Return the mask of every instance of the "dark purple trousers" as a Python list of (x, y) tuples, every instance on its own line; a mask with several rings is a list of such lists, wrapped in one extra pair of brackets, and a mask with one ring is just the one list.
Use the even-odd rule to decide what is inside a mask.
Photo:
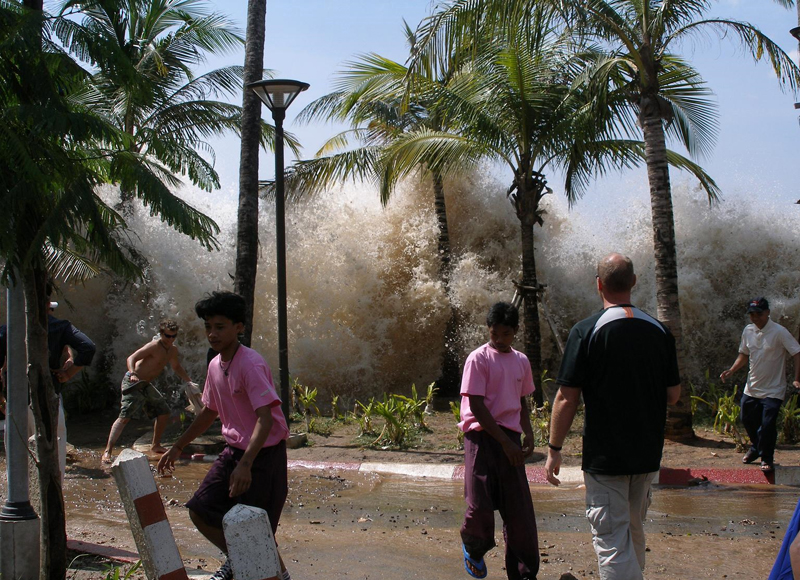
[[(461, 531), (461, 537), (467, 551), (473, 559), (480, 560), (494, 545), (494, 510), (499, 511), (503, 521), (503, 533), (506, 546), (505, 560), (508, 580), (531, 580), (537, 578), (540, 562), (537, 530), (534, 511), (524, 466), (515, 467), (511, 465), (500, 444), (490, 435), (484, 431), (465, 432), (465, 496), (467, 507)], [(510, 430), (503, 429), (509, 437), (519, 445), (520, 434)]]

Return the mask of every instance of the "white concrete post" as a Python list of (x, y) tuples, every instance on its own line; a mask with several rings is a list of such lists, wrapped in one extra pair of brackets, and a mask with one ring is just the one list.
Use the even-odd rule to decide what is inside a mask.
[(189, 580), (166, 515), (165, 510), (146, 456), (132, 449), (124, 449), (111, 467), (131, 528), (146, 575), (151, 580)]
[(5, 434), (5, 447), (7, 458), (7, 498), (0, 512), (0, 578), (19, 580), (35, 580), (39, 577), (40, 549), (40, 521), (30, 503), (28, 472), (27, 421), (28, 396), (27, 357), (25, 345), (26, 324), (24, 292), (18, 277), (17, 283), (7, 289), (7, 355), (8, 385)]
[(223, 529), (228, 550), (228, 557), (232, 566), (235, 580), (273, 580), (279, 578), (281, 573), (278, 554), (267, 513), (262, 509), (242, 504), (238, 504), (226, 513), (223, 519)]

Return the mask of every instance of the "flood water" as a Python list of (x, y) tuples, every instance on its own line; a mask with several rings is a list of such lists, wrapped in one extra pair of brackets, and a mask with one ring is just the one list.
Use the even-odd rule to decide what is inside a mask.
[[(463, 513), (463, 490), (461, 481), (414, 479), (399, 476), (327, 470), (291, 469), (289, 496), (277, 535), (280, 549), (295, 578), (317, 577), (378, 578), (447, 578), (463, 576), (458, 531)], [(765, 578), (769, 572), (798, 498), (797, 488), (749, 486), (743, 487), (708, 485), (691, 488), (655, 487), (647, 524), (648, 554), (647, 578)], [(589, 527), (583, 515), (583, 489), (579, 486), (536, 486), (531, 487), (539, 530), (542, 559), (540, 578), (557, 578), (568, 570), (580, 578), (597, 577)], [(135, 550), (113, 477), (99, 466), (99, 452), (79, 450), (78, 461), (69, 466), (65, 486), (68, 534), (72, 538)], [(183, 506), (208, 469), (209, 463), (181, 462), (172, 478), (156, 478), (180, 552), (189, 565), (214, 571), (222, 555), (199, 536), (192, 525)], [(496, 536), (499, 547), (488, 554), (489, 578), (504, 578), (500, 521), (498, 516)]]

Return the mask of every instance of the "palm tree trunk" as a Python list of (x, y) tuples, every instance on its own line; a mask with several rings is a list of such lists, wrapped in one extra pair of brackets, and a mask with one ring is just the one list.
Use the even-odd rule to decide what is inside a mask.
[[(26, 305), (26, 343), (28, 366), (29, 397), (35, 423), (36, 453), (40, 499), (40, 580), (64, 580), (67, 568), (65, 514), (57, 445), (58, 400), (50, 375), (48, 357), (46, 273), (42, 267), (28, 268), (21, 272), (22, 282)], [(23, 0), (26, 8), (39, 12), (43, 11), (43, 0)]]
[(440, 376), (436, 383), (439, 395), (445, 397), (453, 397), (459, 395), (460, 387), (459, 338), (458, 331), (460, 318), (458, 310), (450, 299), (450, 280), (452, 272), (451, 253), (443, 183), (443, 177), (439, 174), (435, 174), (433, 178), (434, 186), (434, 202), (439, 232), (438, 239), (438, 251), (440, 260), (439, 275), (444, 287), (450, 310), (450, 315), (445, 329), (444, 346)]
[[(247, 307), (243, 344), (250, 346), (253, 327), (254, 298), (259, 250), (258, 225), (258, 183), (261, 101), (252, 90), (244, 90), (242, 118), (239, 184), (239, 201), (237, 223), (236, 267), (233, 290), (244, 297)], [(266, 0), (248, 0), (244, 72), (244, 85), (261, 80), (263, 73), (263, 58), (265, 39)]]
[[(650, 188), (654, 243), (657, 309), (657, 316), (670, 330), (675, 338), (678, 356), (679, 369), (684, 369), (684, 353), (682, 337), (682, 327), (679, 303), (677, 257), (673, 209), (663, 123), (656, 106), (643, 106), (640, 120), (643, 130), (648, 177)], [(681, 398), (675, 406), (670, 407), (665, 436), (673, 441), (684, 441), (694, 437), (691, 412), (690, 395), (686, 386), (686, 380), (682, 380), (684, 387), (681, 393)]]
[(48, 365), (47, 297), (45, 292), (46, 272), (40, 268), (30, 268), (22, 273), (26, 305), (26, 344), (28, 360), (28, 376), (30, 399), (35, 423), (36, 457), (39, 484), (41, 529), (40, 536), (40, 580), (64, 580), (67, 566), (65, 515), (57, 442), (58, 398), (54, 388)]
[[(537, 387), (534, 393), (534, 400), (537, 407), (541, 407), (544, 401), (543, 386), (539, 383), (542, 372), (541, 349), (541, 333), (539, 316), (537, 292), (531, 291), (525, 293), (523, 318), (524, 326), (524, 351), (529, 360), (533, 377)], [(521, 219), (522, 260), (523, 277), (522, 285), (527, 288), (538, 288), (534, 250), (534, 222), (529, 219)], [(520, 192), (520, 196), (525, 195), (536, 195), (532, 193)]]

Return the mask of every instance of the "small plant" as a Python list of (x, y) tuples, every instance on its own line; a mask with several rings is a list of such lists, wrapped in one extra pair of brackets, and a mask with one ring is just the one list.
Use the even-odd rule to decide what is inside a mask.
[[(713, 430), (723, 435), (729, 436), (734, 442), (738, 452), (744, 452), (747, 446), (745, 438), (739, 430), (736, 423), (740, 413), (740, 408), (735, 399), (738, 390), (738, 386), (734, 386), (732, 393), (728, 394), (720, 393), (713, 383), (709, 383), (709, 389), (705, 399), (698, 396), (693, 396), (698, 402), (702, 402), (710, 408), (714, 414), (714, 419)], [(717, 397), (708, 396), (708, 392)]]
[[(375, 412), (385, 420), (384, 427), (378, 437), (373, 443), (373, 445), (384, 443), (401, 447), (405, 442), (409, 429), (407, 419), (414, 414), (415, 404), (413, 400), (403, 396), (394, 394), (390, 395), (384, 394), (384, 401), (375, 403)], [(424, 403), (424, 401), (417, 401), (417, 403)]]
[(417, 427), (425, 430), (429, 429), (425, 423), (424, 413), (427, 399), (419, 399), (416, 389), (415, 384), (412, 384), (412, 393), (410, 398), (399, 395), (392, 395), (400, 401), (407, 405), (409, 413), (414, 417)]
[(798, 404), (798, 395), (794, 394), (786, 401), (785, 405), (781, 408), (779, 421), (781, 426), (781, 439), (783, 443), (790, 444), (794, 444), (800, 440), (800, 407)]
[[(374, 434), (374, 430), (372, 424), (372, 420), (375, 408), (375, 402), (373, 397), (366, 405), (360, 401), (356, 401), (356, 406), (354, 409), (354, 416), (356, 416), (359, 422), (359, 436), (367, 434)], [(361, 413), (359, 414), (358, 410), (360, 407)]]
[(438, 389), (435, 382), (428, 384), (427, 392), (425, 400), (425, 408), (424, 410), (425, 414), (433, 414), (433, 400), (437, 393)]
[(110, 565), (103, 580), (129, 580), (141, 566), (142, 562), (139, 560), (123, 573), (122, 571), (125, 566)]
[(463, 446), (464, 438), (464, 432), (457, 426), (461, 421), (460, 407), (455, 401), (450, 401), (450, 408), (451, 412), (454, 417), (456, 422), (456, 426), (458, 434), (458, 439), (459, 445)]
[(303, 415), (307, 432), (312, 432), (311, 428), (312, 416), (312, 410), (315, 411), (316, 415), (320, 417), (320, 411), (316, 404), (316, 400), (318, 392), (316, 388), (310, 389), (307, 386), (301, 385), (297, 379), (293, 379), (293, 389), (302, 408)]
[(334, 422), (340, 419), (341, 413), (339, 407), (339, 395), (332, 395), (331, 402), (331, 417)]
[(549, 436), (551, 419), (551, 410), (549, 402), (545, 401), (542, 407), (534, 408), (531, 417), (535, 446), (546, 446), (549, 440)]
[(725, 389), (718, 386), (710, 377), (710, 372), (707, 368), (705, 372), (705, 381), (706, 387), (703, 396), (697, 395), (697, 388), (690, 381), (691, 401), (691, 412), (693, 416), (697, 414), (698, 408), (698, 403), (703, 403), (709, 409), (711, 417), (716, 417), (718, 412), (718, 405), (720, 398), (725, 397)]

